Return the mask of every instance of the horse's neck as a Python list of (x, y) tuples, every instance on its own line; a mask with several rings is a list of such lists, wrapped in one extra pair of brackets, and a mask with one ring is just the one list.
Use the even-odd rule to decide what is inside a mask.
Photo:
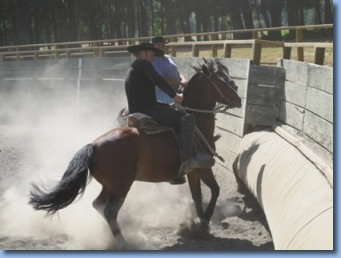
[[(200, 78), (200, 74), (197, 74), (190, 80), (189, 87), (185, 93), (184, 98), (183, 105), (190, 108), (201, 109), (206, 111), (210, 111), (214, 108), (216, 103), (210, 93), (207, 87), (202, 84), (207, 83), (201, 76)], [(215, 117), (213, 113), (207, 113), (193, 112), (196, 117), (196, 124), (201, 132), (209, 143), (214, 147), (214, 139), (213, 141), (215, 122)], [(190, 85), (190, 83), (196, 85)]]
[(198, 128), (207, 141), (214, 150), (215, 148), (214, 135), (215, 123), (215, 119), (213, 114), (200, 114), (196, 113), (196, 124)]
[(185, 90), (184, 95), (183, 105), (187, 107), (192, 108), (206, 110), (206, 111), (211, 110), (215, 107), (215, 103), (214, 99), (211, 94), (210, 91), (209, 87), (207, 87), (207, 83), (208, 83), (203, 74), (197, 73), (191, 79), (188, 84), (188, 88)]

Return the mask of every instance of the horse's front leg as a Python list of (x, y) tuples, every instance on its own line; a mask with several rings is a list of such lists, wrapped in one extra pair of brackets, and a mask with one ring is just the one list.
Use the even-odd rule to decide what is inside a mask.
[(201, 220), (204, 219), (205, 219), (203, 210), (202, 205), (202, 196), (200, 179), (199, 175), (193, 171), (193, 172), (188, 174), (187, 176), (190, 189), (195, 206), (197, 214), (197, 215)]
[(213, 174), (213, 172), (211, 168), (207, 169), (204, 169), (197, 172), (200, 178), (204, 183), (206, 185), (210, 188), (211, 192), (211, 198), (209, 203), (205, 211), (204, 215), (204, 219), (208, 222), (209, 222), (213, 214), (216, 204), (220, 192), (220, 188)]

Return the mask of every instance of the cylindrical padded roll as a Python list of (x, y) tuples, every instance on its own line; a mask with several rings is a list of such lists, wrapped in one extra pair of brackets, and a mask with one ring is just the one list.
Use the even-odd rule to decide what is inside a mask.
[(333, 250), (333, 189), (323, 173), (295, 147), (274, 132), (270, 131), (261, 131), (248, 134), (242, 140), (238, 154), (234, 164), (234, 169), (236, 174), (244, 183), (249, 190), (256, 198), (263, 209), (273, 238), (274, 245), (276, 250)]

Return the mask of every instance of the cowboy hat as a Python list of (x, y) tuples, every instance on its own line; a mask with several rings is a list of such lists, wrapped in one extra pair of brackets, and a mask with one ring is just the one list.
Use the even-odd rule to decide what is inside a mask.
[(160, 36), (156, 36), (152, 38), (151, 41), (153, 44), (158, 43), (162, 43), (167, 44), (168, 42), (164, 37)]
[(142, 50), (148, 50), (153, 51), (156, 56), (161, 56), (165, 53), (162, 50), (155, 47), (154, 46), (153, 44), (146, 42), (142, 42), (136, 45), (132, 45), (127, 47), (128, 52), (135, 54), (139, 51)]

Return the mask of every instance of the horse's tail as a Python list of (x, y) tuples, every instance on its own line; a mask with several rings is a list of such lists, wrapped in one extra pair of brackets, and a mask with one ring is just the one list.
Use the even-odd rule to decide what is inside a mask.
[(91, 177), (90, 173), (88, 172), (91, 160), (93, 153), (93, 146), (89, 144), (85, 146), (75, 154), (61, 180), (55, 187), (51, 189), (47, 189), (44, 186), (40, 187), (35, 184), (32, 184), (32, 189), (30, 192), (30, 198), (29, 203), (37, 210), (43, 210), (47, 212), (47, 215), (52, 215), (59, 210), (64, 208), (71, 204), (76, 198), (80, 194), (82, 195), (88, 182)]

